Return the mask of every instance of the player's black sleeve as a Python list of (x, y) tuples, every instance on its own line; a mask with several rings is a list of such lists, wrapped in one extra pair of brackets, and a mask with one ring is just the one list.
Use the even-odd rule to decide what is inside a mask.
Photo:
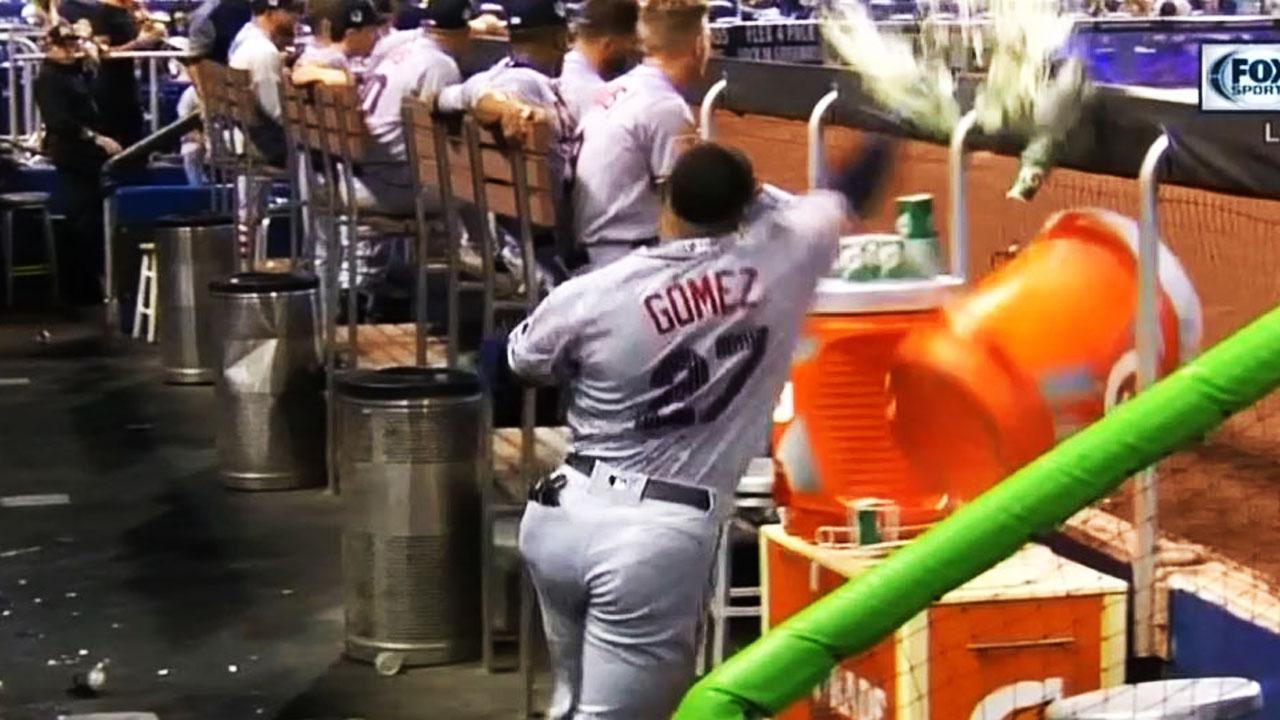
[(860, 217), (865, 217), (872, 213), (892, 169), (897, 143), (896, 139), (875, 135), (869, 137), (858, 156), (843, 166), (835, 168), (829, 179), (829, 188), (844, 194), (852, 210)]

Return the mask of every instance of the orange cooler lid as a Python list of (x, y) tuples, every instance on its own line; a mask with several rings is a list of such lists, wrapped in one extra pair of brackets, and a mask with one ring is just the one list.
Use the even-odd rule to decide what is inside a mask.
[(921, 486), (949, 495), (952, 503), (970, 500), (1012, 472), (1054, 445), (1052, 418), (1032, 379), (1026, 377), (990, 343), (960, 338), (944, 325), (909, 335), (898, 348), (898, 360), (890, 374), (888, 388), (892, 401), (888, 412), (893, 435), (910, 459)]

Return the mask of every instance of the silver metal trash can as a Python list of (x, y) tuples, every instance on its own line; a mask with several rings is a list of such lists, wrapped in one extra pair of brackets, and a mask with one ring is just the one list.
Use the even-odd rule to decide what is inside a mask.
[(164, 381), (173, 384), (214, 383), (217, 363), (217, 336), (213, 329), (208, 287), (211, 281), (231, 274), (235, 271), (236, 253), (234, 226), (225, 215), (161, 220), (149, 227), (149, 234), (156, 249), (157, 275), (156, 279), (158, 338)]
[(394, 673), (402, 666), (463, 662), (481, 657), (481, 492), (491, 470), (491, 421), (485, 392), (479, 376), (459, 370), (401, 367), (347, 372), (335, 378), (337, 460), (347, 515), (343, 539), (346, 652), (353, 659), (375, 662), (379, 672)]
[(1159, 681), (1121, 686), (1092, 692), (1056, 701), (1046, 708), (1045, 720), (1253, 720), (1262, 718), (1262, 689), (1258, 682), (1242, 678), (1205, 678)]
[(316, 486), (324, 483), (325, 433), (324, 372), (318, 282), (316, 276), (298, 273), (240, 273), (210, 284), (221, 360), (218, 367), (216, 432), (219, 472), (226, 487), (243, 490), (281, 490)]

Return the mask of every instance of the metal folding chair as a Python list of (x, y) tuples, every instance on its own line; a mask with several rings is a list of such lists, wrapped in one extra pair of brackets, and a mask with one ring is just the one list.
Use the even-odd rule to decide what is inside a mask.
[(452, 368), (458, 367), (460, 334), (460, 299), (462, 291), (483, 290), (483, 282), (464, 280), (461, 275), (460, 255), (463, 232), (459, 211), (459, 198), (468, 200), (472, 196), (470, 178), (459, 196), (452, 180), (452, 166), (459, 165), (470, 169), (461, 134), (461, 115), (441, 116), (434, 112), (430, 102), (408, 97), (402, 106), (404, 131), (412, 172), (419, 231), (419, 269), (416, 317), (418, 321), (416, 343), (417, 363), (425, 365), (427, 361), (427, 272), (440, 267), (429, 263), (428, 241), (430, 230), (425, 204), (428, 191), (433, 187), (438, 193), (446, 243), (443, 269), (447, 277), (446, 352), (446, 366)]
[[(349, 240), (348, 277), (349, 286), (347, 314), (348, 342), (352, 352), (353, 367), (358, 361), (358, 318), (357, 289), (359, 277), (356, 249), (361, 227), (370, 229), (380, 240), (417, 237), (418, 227), (413, 213), (388, 212), (377, 208), (359, 208), (355, 185), (356, 167), (369, 167), (373, 140), (364, 121), (357, 89), (354, 84), (334, 86), (320, 86), (316, 91), (320, 113), (320, 124), (327, 152), (334, 161), (331, 193), (339, 234), (344, 229)], [(340, 240), (336, 237), (329, 240), (331, 244)]]
[[(557, 226), (557, 210), (553, 191), (556, 175), (552, 167), (553, 128), (540, 124), (522, 144), (509, 143), (497, 132), (466, 116), (461, 127), (469, 164), (456, 163), (450, 164), (452, 187), (460, 197), (469, 179), (472, 189), (471, 200), (482, 218), (491, 213), (514, 221), (518, 229), (519, 251), (523, 274), (523, 290), (501, 299), (495, 296), (495, 258), (498, 240), (488, 223), (480, 223), (483, 270), (483, 336), (491, 336), (495, 329), (497, 312), (513, 312), (525, 316), (532, 313), (540, 299), (534, 244), (535, 229), (554, 230)], [(493, 540), (496, 522), (503, 517), (518, 517), (523, 509), (525, 492), (512, 503), (501, 502), (494, 482), (485, 487), (485, 542), (483, 547), (484, 609), (484, 658), (486, 667), (493, 668), (495, 638), (492, 609), (494, 585)], [(533, 712), (533, 631), (535, 602), (530, 581), (524, 576), (521, 586), (518, 636), (520, 667), (524, 675), (526, 716)], [(524, 388), (522, 393), (520, 470), (522, 490), (535, 481), (536, 415), (536, 389)]]
[(291, 81), (289, 69), (284, 69), (280, 86), (282, 118), (287, 144), (287, 171), (289, 176), (290, 202), (295, 209), (297, 222), (290, 222), (291, 238), (290, 257), (292, 266), (310, 271), (315, 271), (314, 258), (306, 255), (302, 246), (302, 237), (316, 237), (311, 233), (312, 227), (311, 197), (307, 179), (313, 172), (310, 160), (311, 153), (307, 143), (308, 120), (315, 121), (314, 113), (308, 115), (305, 111), (308, 101), (308, 94), (305, 88), (294, 85)]
[(215, 214), (229, 214), (234, 212), (234, 183), (231, 179), (238, 164), (236, 133), (237, 126), (228, 93), (228, 67), (206, 59), (194, 66), (192, 76), (201, 97), (203, 122), (208, 150), (205, 161), (207, 174), (210, 180), (211, 208)]

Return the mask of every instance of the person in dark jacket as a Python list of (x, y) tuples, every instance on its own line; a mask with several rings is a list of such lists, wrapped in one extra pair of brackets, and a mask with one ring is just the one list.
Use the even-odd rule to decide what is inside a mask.
[(69, 252), (62, 253), (62, 263), (69, 280), (70, 298), (79, 305), (100, 301), (103, 262), (101, 204), (101, 168), (108, 158), (122, 151), (119, 143), (104, 133), (102, 119), (95, 101), (90, 74), (85, 69), (83, 40), (66, 24), (58, 24), (50, 29), (44, 41), (46, 55), (34, 84), (35, 100), (45, 125), (44, 151), (56, 168), (61, 192), (65, 195)]

